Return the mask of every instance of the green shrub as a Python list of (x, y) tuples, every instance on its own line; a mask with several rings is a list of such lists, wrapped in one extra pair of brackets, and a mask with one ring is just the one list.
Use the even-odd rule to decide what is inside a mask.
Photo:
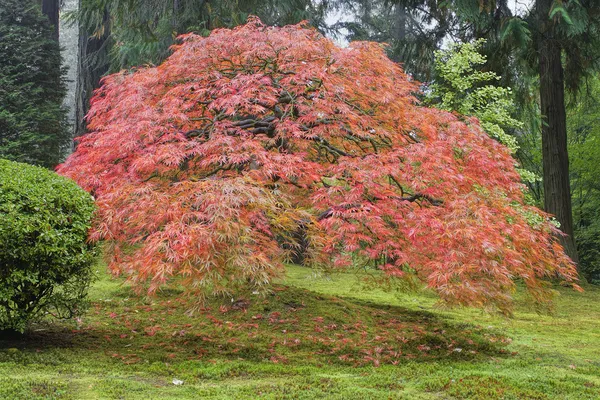
[(49, 314), (59, 318), (72, 318), (84, 309), (87, 292), (93, 274), (91, 268), (95, 256), (93, 246), (87, 242), (87, 234), (94, 209), (94, 202), (90, 195), (77, 186), (74, 182), (45, 169), (6, 160), (0, 160), (0, 330), (24, 332), (29, 322)]

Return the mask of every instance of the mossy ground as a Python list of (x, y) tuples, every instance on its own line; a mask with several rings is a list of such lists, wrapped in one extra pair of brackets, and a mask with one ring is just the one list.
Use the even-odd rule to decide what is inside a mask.
[[(82, 321), (36, 325), (23, 339), (0, 339), (0, 398), (5, 399), (254, 399), (308, 399), (319, 398), (342, 399), (553, 399), (598, 399), (600, 395), (600, 290), (590, 285), (583, 294), (559, 287), (554, 315), (539, 315), (520, 300), (514, 317), (509, 319), (472, 309), (441, 310), (435, 306), (436, 297), (426, 292), (390, 292), (366, 287), (352, 274), (338, 274), (328, 277), (316, 276), (308, 269), (290, 266), (286, 280), (275, 286), (272, 295), (262, 297), (249, 293), (234, 299), (213, 301), (191, 315), (185, 313), (194, 303), (174, 288), (150, 299), (135, 296), (127, 286), (102, 274), (92, 291), (92, 307)], [(182, 385), (174, 385), (173, 379), (183, 381)]]

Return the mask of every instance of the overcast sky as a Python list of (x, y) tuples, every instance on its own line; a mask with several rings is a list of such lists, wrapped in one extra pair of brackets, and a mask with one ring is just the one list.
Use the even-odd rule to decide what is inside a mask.
[(534, 1), (535, 0), (510, 0), (508, 5), (512, 9), (515, 14), (516, 15), (520, 15), (524, 14), (532, 8)]

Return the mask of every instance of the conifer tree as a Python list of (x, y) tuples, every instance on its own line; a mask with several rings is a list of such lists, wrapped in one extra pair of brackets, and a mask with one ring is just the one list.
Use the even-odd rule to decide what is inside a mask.
[(58, 42), (53, 39), (53, 29), (47, 17), (43, 15), (38, 1), (28, 0), (3, 0), (0, 10), (0, 157), (51, 168), (58, 164), (68, 141), (65, 112), (62, 106), (62, 101), (66, 91)]

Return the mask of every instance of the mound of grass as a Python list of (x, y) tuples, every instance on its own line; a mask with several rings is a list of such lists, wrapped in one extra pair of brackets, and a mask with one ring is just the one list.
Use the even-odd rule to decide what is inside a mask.
[(193, 399), (197, 398), (238, 399), (270, 398), (275, 399), (349, 399), (428, 399), (432, 398), (481, 399), (500, 398), (511, 399), (600, 399), (600, 342), (598, 332), (600, 313), (588, 306), (600, 300), (600, 291), (592, 288), (580, 295), (561, 290), (555, 315), (538, 315), (521, 304), (512, 320), (469, 309), (442, 310), (435, 307), (435, 297), (426, 292), (390, 292), (365, 287), (351, 273), (316, 278), (310, 270), (290, 265), (287, 279), (274, 287), (272, 294), (264, 297), (248, 292), (233, 298), (215, 299), (189, 314), (196, 302), (173, 287), (152, 298), (136, 297), (127, 286), (102, 274), (92, 291), (91, 311), (77, 323), (40, 323), (21, 339), (0, 339), (0, 398), (21, 399)]
[[(248, 292), (236, 298), (214, 299), (198, 309), (194, 298), (187, 297), (177, 290), (166, 290), (153, 299), (134, 297), (126, 285), (113, 291), (109, 297), (97, 298), (88, 316), (78, 327), (70, 328), (63, 325), (40, 325), (21, 340), (4, 342), (5, 346), (39, 350), (63, 346), (74, 349), (86, 349), (128, 365), (202, 360), (210, 362), (225, 361), (245, 361), (320, 366), (325, 364), (355, 366), (390, 364), (394, 365), (407, 360), (424, 361), (437, 359), (452, 360), (474, 359), (481, 354), (498, 356), (507, 352), (502, 348), (509, 340), (494, 332), (466, 324), (454, 325), (446, 323), (430, 312), (409, 310), (403, 307), (358, 301), (351, 301), (294, 287), (278, 285), (265, 297)], [(23, 355), (23, 352), (0, 354), (0, 360), (7, 361)]]

